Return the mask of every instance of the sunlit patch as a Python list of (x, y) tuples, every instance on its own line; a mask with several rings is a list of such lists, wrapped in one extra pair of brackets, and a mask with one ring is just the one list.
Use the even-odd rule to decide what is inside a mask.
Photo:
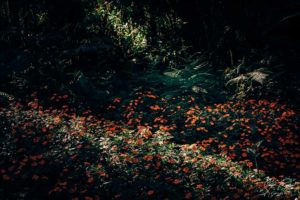
[[(294, 179), (287, 178), (287, 175), (297, 178), (298, 174), (299, 144), (297, 121), (298, 117), (295, 111), (278, 102), (270, 102), (265, 100), (238, 102), (228, 102), (211, 105), (204, 105), (196, 101), (191, 97), (184, 97), (190, 100), (182, 103), (182, 97), (165, 100), (148, 91), (137, 93), (137, 96), (128, 102), (118, 98), (113, 99), (110, 106), (115, 106), (113, 113), (104, 113), (99, 117), (92, 114), (90, 110), (77, 112), (64, 105), (60, 108), (43, 108), (36, 99), (24, 106), (20, 104), (11, 104), (9, 108), (1, 108), (0, 116), (8, 122), (5, 128), (11, 130), (10, 134), (5, 134), (2, 146), (5, 151), (1, 154), (0, 167), (1, 182), (6, 186), (19, 184), (14, 193), (24, 193), (23, 188), (38, 188), (50, 198), (59, 198), (65, 196), (99, 198), (109, 197), (118, 198), (161, 197), (176, 190), (182, 199), (192, 199), (197, 196), (205, 198), (217, 193), (231, 199), (250, 198), (263, 194), (269, 198), (274, 196), (287, 197), (299, 196), (299, 183)], [(56, 98), (66, 100), (68, 96), (54, 95), (53, 102)], [(129, 193), (123, 188), (130, 188), (134, 193)], [(265, 176), (264, 171), (269, 175), (274, 177)], [(109, 114), (109, 118), (104, 117)]]

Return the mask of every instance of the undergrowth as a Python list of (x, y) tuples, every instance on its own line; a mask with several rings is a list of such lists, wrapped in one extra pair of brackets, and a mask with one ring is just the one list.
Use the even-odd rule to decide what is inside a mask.
[[(61, 104), (60, 108), (43, 107), (37, 98), (25, 105), (15, 102), (6, 107), (1, 107), (1, 156), (0, 167), (2, 187), (0, 191), (1, 196), (7, 199), (39, 199), (44, 198), (59, 199), (63, 198), (74, 199), (179, 199), (203, 199), (207, 198), (228, 199), (291, 199), (299, 196), (298, 170), (296, 160), (299, 155), (297, 129), (297, 115), (293, 109), (278, 102), (269, 102), (265, 100), (241, 102), (230, 102), (222, 104), (208, 105), (192, 97), (183, 97), (179, 99), (162, 99), (151, 92), (138, 92), (135, 99), (127, 101), (120, 98), (115, 98), (104, 113), (96, 115), (89, 110), (79, 111), (67, 105), (69, 96), (52, 96), (53, 104)], [(274, 172), (288, 172), (295, 177), (270, 175)]]

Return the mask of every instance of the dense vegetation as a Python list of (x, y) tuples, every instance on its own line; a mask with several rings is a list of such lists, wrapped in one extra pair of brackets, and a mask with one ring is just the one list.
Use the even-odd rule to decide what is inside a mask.
[(0, 162), (0, 199), (210, 199), (298, 199), (300, 194), (299, 170), (300, 166), (299, 129), (299, 62), (300, 44), (298, 28), (300, 24), (300, 4), (292, 0), (233, 1), (199, 0), (146, 0), (142, 1), (122, 0), (111, 1), (103, 0), (2, 0), (0, 4)]

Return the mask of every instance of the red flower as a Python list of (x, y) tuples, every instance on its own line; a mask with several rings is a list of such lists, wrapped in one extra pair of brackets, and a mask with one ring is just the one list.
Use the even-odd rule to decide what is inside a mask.
[(154, 194), (154, 190), (149, 190), (147, 193), (148, 196), (150, 196)]

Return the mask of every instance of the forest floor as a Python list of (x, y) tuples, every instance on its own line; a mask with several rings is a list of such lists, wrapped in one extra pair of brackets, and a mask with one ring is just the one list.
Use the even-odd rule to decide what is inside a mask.
[[(8, 1), (0, 7), (5, 23), (0, 22), (0, 50), (0, 120), (0, 200), (82, 199), (86, 200), (113, 199), (179, 199), (300, 199), (300, 126), (300, 96), (298, 72), (299, 35), (285, 33), (296, 30), (299, 15), (282, 15), (282, 21), (277, 10), (283, 2), (279, 1), (271, 6), (267, 3), (261, 7), (246, 3), (233, 6), (231, 1), (194, 1), (199, 7), (192, 12), (193, 2), (185, 9), (186, 1), (165, 1), (167, 6), (159, 7), (159, 2), (117, 1), (32, 1), (26, 3), (19, 1), (12, 7)], [(274, 22), (268, 17), (268, 13), (274, 14)], [(181, 17), (181, 12), (189, 18)]]
[(295, 108), (278, 100), (271, 101), (265, 100), (230, 101), (220, 103), (211, 103), (190, 95), (167, 99), (163, 98), (151, 91), (136, 91), (128, 100), (120, 97), (113, 98), (100, 113), (75, 104), (69, 94), (54, 94), (45, 106), (36, 93), (32, 95), (26, 101), (20, 102), (12, 100), (0, 107), (1, 128), (0, 181), (0, 195), (2, 199), (174, 199), (295, 199), (300, 195), (299, 168), (299, 114)]

